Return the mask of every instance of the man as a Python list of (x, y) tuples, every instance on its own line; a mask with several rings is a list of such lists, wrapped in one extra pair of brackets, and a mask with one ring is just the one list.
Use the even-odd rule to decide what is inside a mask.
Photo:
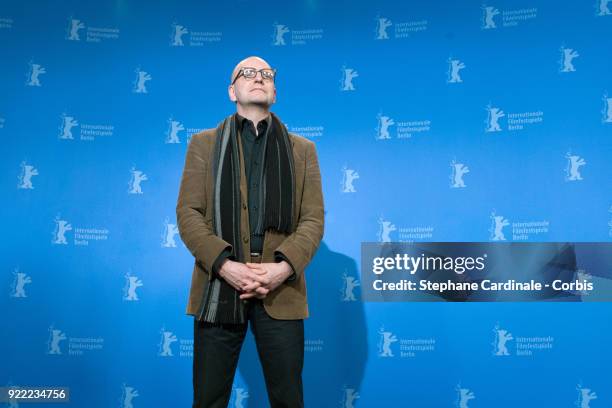
[(260, 57), (249, 57), (238, 63), (232, 73), (228, 90), (230, 100), (236, 103), (236, 111), (215, 128), (193, 135), (187, 151), (176, 210), (180, 236), (195, 258), (187, 311), (194, 318), (193, 407), (227, 407), (240, 351), (250, 321), (263, 371), (271, 407), (303, 407), (302, 375), (304, 344), (303, 319), (308, 317), (304, 270), (316, 252), (323, 234), (324, 215), (320, 173), (314, 142), (290, 133), (269, 108), (276, 102), (275, 71)]

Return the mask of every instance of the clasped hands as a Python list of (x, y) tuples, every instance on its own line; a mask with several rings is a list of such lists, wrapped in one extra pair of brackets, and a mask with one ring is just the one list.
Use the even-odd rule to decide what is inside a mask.
[(272, 291), (282, 284), (292, 273), (292, 268), (285, 260), (278, 263), (242, 263), (226, 259), (220, 266), (218, 273), (224, 280), (241, 293), (239, 298), (246, 299), (255, 297), (259, 299), (263, 299)]

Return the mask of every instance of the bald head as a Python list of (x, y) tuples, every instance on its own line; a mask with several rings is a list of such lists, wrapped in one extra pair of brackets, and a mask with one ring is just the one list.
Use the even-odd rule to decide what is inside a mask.
[[(261, 68), (272, 68), (263, 58), (256, 56), (251, 56), (244, 59), (237, 64), (233, 70), (231, 75), (230, 82), (233, 82), (240, 69), (243, 67), (259, 67), (261, 64)], [(258, 63), (254, 64), (255, 60)]]
[[(237, 104), (238, 113), (247, 118), (247, 110), (254, 109), (266, 113), (270, 107), (276, 100), (276, 91), (274, 79), (274, 74), (268, 75), (264, 79), (262, 69), (271, 69), (270, 65), (262, 58), (255, 56), (251, 56), (244, 59), (237, 64), (233, 70), (228, 87), (228, 93), (229, 99)], [(241, 70), (248, 67), (256, 70), (254, 77), (249, 72), (249, 78), (240, 75)]]

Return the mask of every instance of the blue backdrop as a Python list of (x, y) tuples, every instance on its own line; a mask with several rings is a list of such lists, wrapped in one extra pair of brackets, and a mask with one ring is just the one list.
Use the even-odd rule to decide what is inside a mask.
[[(0, 165), (3, 219), (0, 304), (5, 328), (0, 339), (0, 385), (69, 385), (73, 407), (187, 407), (191, 403), (192, 318), (184, 315), (193, 261), (176, 230), (175, 204), (187, 145), (192, 134), (215, 125), (236, 109), (225, 93), (232, 68), (243, 57), (260, 54), (277, 70), (278, 101), (273, 109), (291, 130), (315, 141), (320, 159), (326, 211), (325, 237), (306, 274), (311, 318), (306, 321), (305, 402), (309, 407), (611, 407), (612, 307), (607, 303), (365, 303), (360, 301), (359, 245), (364, 241), (612, 241), (612, 5), (606, 0), (571, 1), (525, 0), (407, 2), (339, 1), (262, 2), (241, 0), (156, 2), (134, 1), (2, 1), (0, 9), (0, 137), (4, 153)], [(251, 335), (243, 348), (231, 401), (232, 407), (267, 407), (267, 397)]]

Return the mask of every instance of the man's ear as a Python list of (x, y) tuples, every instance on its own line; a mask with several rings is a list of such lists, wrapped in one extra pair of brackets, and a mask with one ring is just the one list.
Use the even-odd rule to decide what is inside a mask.
[(229, 85), (228, 90), (228, 94), (229, 98), (232, 102), (236, 102), (237, 100), (235, 93), (234, 87), (233, 83), (232, 85)]

